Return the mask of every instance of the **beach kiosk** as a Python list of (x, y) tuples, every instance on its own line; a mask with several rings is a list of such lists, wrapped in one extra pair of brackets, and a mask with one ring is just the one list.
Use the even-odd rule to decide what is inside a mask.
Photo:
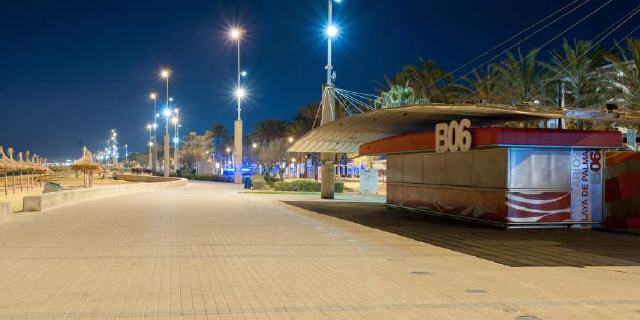
[[(617, 131), (598, 131), (547, 129), (538, 128), (566, 118), (561, 111), (541, 108), (515, 108), (487, 105), (447, 105), (429, 104), (383, 109), (340, 119), (315, 129), (300, 139), (289, 148), (289, 152), (322, 152), (345, 153), (351, 157), (380, 155), (386, 158), (387, 188), (386, 205), (393, 208), (402, 208), (514, 228), (521, 227), (554, 227), (559, 226), (598, 227), (615, 213), (620, 225), (627, 226), (637, 223), (628, 217), (640, 201), (640, 184), (635, 170), (636, 162), (627, 162), (617, 167), (607, 166), (607, 155), (617, 154), (623, 146), (623, 135)], [(622, 153), (619, 158), (637, 159)], [(632, 120), (616, 118), (616, 122)]]
[(616, 131), (583, 131), (548, 129), (502, 128), (472, 128), (469, 119), (438, 124), (434, 131), (404, 134), (367, 143), (360, 146), (360, 155), (387, 155), (387, 202), (389, 206), (436, 213), (453, 217), (503, 225), (510, 227), (527, 227), (561, 225), (600, 225), (603, 221), (603, 186), (604, 156), (606, 149), (616, 149), (622, 147), (622, 135)]

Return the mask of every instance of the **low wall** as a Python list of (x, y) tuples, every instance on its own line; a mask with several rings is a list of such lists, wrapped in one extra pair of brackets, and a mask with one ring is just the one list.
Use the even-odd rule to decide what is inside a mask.
[(4, 220), (11, 212), (10, 204), (8, 203), (3, 203), (0, 203), (0, 220)]
[[(174, 178), (163, 178), (161, 179), (151, 179), (147, 180), (154, 183), (146, 183), (124, 184), (111, 186), (90, 188), (86, 189), (67, 190), (58, 192), (47, 193), (37, 196), (30, 196), (24, 197), (24, 212), (43, 211), (47, 209), (61, 205), (88, 200), (92, 200), (109, 197), (137, 193), (150, 191), (174, 187), (186, 186), (188, 182), (186, 179)], [(120, 179), (122, 180), (131, 181), (127, 179)], [(158, 178), (156, 177), (146, 177), (149, 178)]]
[(157, 183), (158, 182), (169, 182), (181, 180), (179, 179), (181, 178), (171, 177), (146, 176), (144, 175), (134, 175), (116, 174), (114, 178), (115, 180), (119, 180), (131, 182)]

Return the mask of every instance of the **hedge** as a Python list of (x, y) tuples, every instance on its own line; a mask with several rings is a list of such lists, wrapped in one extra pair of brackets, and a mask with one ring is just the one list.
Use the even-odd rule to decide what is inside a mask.
[(218, 175), (204, 174), (197, 174), (183, 173), (182, 172), (181, 177), (190, 180), (206, 181), (219, 182), (233, 183), (234, 181), (233, 176)]
[[(276, 191), (283, 191), (306, 192), (321, 192), (321, 185), (318, 181), (312, 180), (292, 180), (290, 181), (281, 181), (274, 183), (274, 187)], [(340, 182), (335, 182), (335, 193), (342, 193), (344, 190), (344, 183)]]

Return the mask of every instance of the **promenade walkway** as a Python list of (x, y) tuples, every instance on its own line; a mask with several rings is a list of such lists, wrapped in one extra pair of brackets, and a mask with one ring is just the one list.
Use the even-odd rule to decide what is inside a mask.
[(434, 219), (383, 213), (379, 204), (316, 201), (316, 196), (242, 194), (235, 185), (209, 183), (192, 183), (186, 187), (80, 203), (34, 214), (19, 214), (0, 224), (0, 319), (383, 319), (507, 319), (511, 320), (590, 319), (640, 319), (640, 237), (632, 235), (561, 230), (549, 231), (505, 231)]

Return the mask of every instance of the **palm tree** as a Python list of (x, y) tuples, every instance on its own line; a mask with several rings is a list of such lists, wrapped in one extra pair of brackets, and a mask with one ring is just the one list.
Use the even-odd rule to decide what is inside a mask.
[(612, 86), (618, 89), (619, 97), (624, 99), (624, 106), (629, 109), (636, 110), (640, 110), (640, 40), (636, 40), (629, 38), (626, 42), (626, 47), (616, 46), (619, 55), (610, 54), (605, 57), (613, 66), (613, 72), (608, 73)]
[(574, 40), (573, 45), (565, 39), (561, 51), (552, 50), (551, 55), (551, 59), (549, 63), (541, 62), (550, 72), (550, 76), (564, 82), (567, 88), (568, 97), (572, 100), (574, 106), (578, 108), (584, 108), (603, 103), (606, 84), (599, 69), (604, 65), (604, 50), (598, 46), (593, 46), (590, 41), (580, 41)]
[(416, 99), (428, 103), (450, 103), (458, 97), (459, 93), (458, 91), (459, 87), (453, 84), (453, 75), (447, 71), (443, 69), (435, 62), (430, 60), (425, 61), (421, 57), (419, 66), (407, 65), (392, 79), (385, 77), (388, 87), (385, 91), (389, 91), (395, 86), (407, 86), (412, 88), (415, 94)]
[(207, 134), (210, 138), (212, 145), (213, 150), (212, 151), (214, 155), (214, 159), (224, 159), (226, 155), (226, 147), (231, 144), (231, 140), (229, 132), (225, 126), (221, 124), (214, 124), (207, 132)]
[(321, 107), (320, 102), (312, 102), (306, 104), (299, 109), (298, 110), (294, 119), (295, 121), (299, 121), (303, 123), (305, 128), (309, 130), (313, 129), (314, 125), (319, 125), (321, 118), (321, 114), (320, 109)]
[(507, 58), (497, 67), (500, 73), (495, 76), (492, 84), (500, 88), (504, 97), (505, 102), (515, 105), (520, 105), (532, 102), (540, 93), (539, 86), (539, 82), (541, 78), (541, 72), (537, 58), (540, 49), (532, 49), (525, 56), (519, 48), (516, 54), (508, 51)]
[(469, 92), (467, 100), (477, 103), (500, 103), (503, 99), (503, 89), (500, 82), (498, 82), (500, 74), (500, 69), (494, 65), (488, 65), (485, 71), (474, 69), (471, 73), (472, 78), (468, 77), (469, 76), (463, 78), (468, 85), (467, 89)]
[(254, 141), (260, 144), (268, 145), (272, 141), (285, 136), (286, 132), (287, 124), (285, 121), (277, 119), (267, 119), (259, 121), (254, 124), (253, 129), (252, 137)]

